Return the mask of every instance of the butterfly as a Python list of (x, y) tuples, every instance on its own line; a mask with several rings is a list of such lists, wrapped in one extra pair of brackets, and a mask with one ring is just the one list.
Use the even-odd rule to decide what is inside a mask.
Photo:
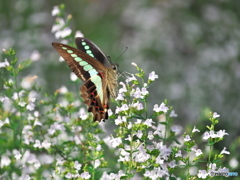
[(64, 44), (53, 42), (52, 44), (55, 49), (59, 54), (67, 63), (76, 76), (81, 79), (84, 83), (80, 88), (81, 97), (83, 98), (84, 102), (88, 107), (88, 112), (92, 112), (95, 121), (102, 122), (100, 121), (108, 119), (108, 113), (110, 97), (116, 98), (118, 90), (118, 80), (120, 72), (118, 70), (118, 65), (111, 62), (109, 58), (91, 41), (82, 37), (78, 37), (74, 40), (77, 46), (77, 49), (73, 47)]

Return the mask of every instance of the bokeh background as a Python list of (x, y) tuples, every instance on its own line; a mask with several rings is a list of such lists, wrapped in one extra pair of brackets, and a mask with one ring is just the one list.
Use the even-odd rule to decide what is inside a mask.
[[(130, 1), (104, 0), (50, 0), (33, 1), (29, 0), (1, 0), (0, 5), (0, 49), (7, 49), (11, 47), (15, 49), (20, 60), (27, 59), (37, 52), (41, 57), (26, 74), (38, 75), (38, 84), (46, 91), (53, 92), (63, 84), (71, 90), (70, 77), (70, 70), (65, 62), (59, 62), (59, 56), (50, 44), (54, 41), (58, 41), (51, 31), (55, 18), (51, 14), (52, 7), (65, 2), (66, 10), (66, 16), (71, 13), (73, 17), (70, 27), (75, 31), (79, 30), (89, 39), (95, 42), (107, 55), (111, 56), (112, 61), (120, 64), (120, 70), (134, 73), (135, 69), (131, 66), (131, 62), (135, 62), (148, 73), (154, 71), (160, 76), (154, 87), (150, 88), (151, 97), (150, 101), (152, 105), (156, 103), (160, 104), (164, 99), (168, 99), (169, 104), (173, 106), (178, 116), (176, 123), (183, 126), (187, 124), (207, 124), (203, 115), (208, 108), (219, 113), (221, 121), (217, 128), (226, 130), (231, 134), (226, 139), (225, 143), (229, 143), (239, 135), (240, 121), (239, 115), (240, 105), (240, 60), (240, 1), (219, 0), (207, 1), (185, 0), (134, 0)], [(120, 54), (124, 51), (127, 46), (128, 50), (119, 58)]]

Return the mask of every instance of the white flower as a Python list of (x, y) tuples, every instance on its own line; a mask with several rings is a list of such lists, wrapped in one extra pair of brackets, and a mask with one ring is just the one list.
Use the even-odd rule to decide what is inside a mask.
[(136, 67), (137, 67), (137, 64), (133, 62), (131, 64)]
[(205, 170), (199, 170), (198, 175), (197, 173), (198, 178), (205, 179), (208, 175), (207, 171)]
[(30, 59), (33, 61), (38, 61), (40, 59), (41, 55), (39, 52), (40, 51), (34, 50), (30, 56)]
[(156, 163), (160, 164), (164, 164), (164, 159), (161, 158), (161, 156), (159, 156), (155, 159)]
[(192, 131), (192, 133), (196, 132), (200, 132), (200, 130), (196, 129), (195, 125)]
[(59, 93), (61, 94), (65, 94), (69, 91), (68, 90), (66, 86), (61, 86), (58, 90)]
[(124, 100), (124, 94), (122, 93), (118, 93), (118, 97), (117, 95), (116, 100)]
[(10, 158), (6, 156), (2, 155), (1, 154), (0, 167), (3, 168), (4, 166), (8, 166), (11, 162)]
[(143, 123), (146, 125), (150, 127), (152, 126), (152, 123), (156, 123), (151, 120), (153, 119), (145, 119), (147, 120)]
[(17, 150), (13, 150), (13, 153), (16, 160), (19, 160), (22, 156), (22, 154)]
[(126, 122), (126, 116), (118, 116), (117, 120), (116, 118), (115, 120), (115, 124), (118, 125), (123, 123)]
[(153, 81), (158, 78), (158, 74), (157, 76), (153, 70), (149, 75), (149, 79), (148, 77), (149, 80)]
[(210, 138), (210, 136), (209, 132), (205, 132), (203, 136), (203, 139), (206, 140)]
[(221, 152), (220, 154), (230, 154), (230, 152), (228, 151), (226, 151), (226, 147), (224, 147), (224, 148)]
[(88, 172), (84, 172), (81, 174), (81, 178), (85, 179), (89, 179), (91, 176)]
[(126, 82), (129, 83), (129, 82), (137, 80), (135, 76), (132, 74), (132, 77), (127, 77)]
[(144, 96), (150, 93), (147, 91), (147, 88), (142, 88), (141, 90), (141, 94)]
[(209, 165), (209, 169), (215, 170), (217, 168), (216, 163), (210, 163)]
[(151, 140), (154, 138), (153, 132), (151, 131), (149, 131), (148, 134), (148, 139)]
[(186, 141), (190, 141), (191, 139), (189, 135), (186, 135), (183, 140)]
[(88, 115), (85, 109), (84, 108), (80, 108), (79, 115), (80, 119), (82, 120), (86, 120), (88, 116)]
[(175, 155), (175, 157), (182, 157), (182, 154), (180, 149)]
[(75, 35), (75, 39), (77, 37), (84, 37), (84, 36), (81, 31), (77, 30), (79, 31), (76, 31)]
[(198, 149), (196, 150), (195, 148), (191, 148), (191, 150), (195, 152), (196, 157), (201, 156), (199, 155), (203, 154), (201, 150), (202, 149)]
[(72, 30), (68, 27), (67, 27), (62, 30), (56, 32), (55, 35), (56, 39), (63, 38), (67, 37), (68, 36), (72, 33)]
[(79, 78), (74, 74), (76, 73), (71, 72), (70, 75), (71, 82), (72, 80), (73, 82), (77, 80)]
[(172, 117), (177, 117), (178, 116), (173, 109), (172, 111), (171, 111), (169, 116)]
[(7, 59), (5, 57), (5, 62), (0, 62), (0, 68), (2, 68), (6, 67), (10, 65)]
[(174, 159), (173, 161), (172, 161), (168, 164), (170, 168), (173, 168), (177, 166), (176, 162), (175, 161)]
[(52, 33), (60, 31), (65, 25), (65, 20), (62, 18), (57, 17), (56, 20), (57, 24), (54, 24), (51, 31)]
[(159, 107), (157, 106), (159, 105), (155, 104), (153, 110), (156, 112), (160, 112), (161, 111), (165, 113), (170, 109), (164, 104), (166, 103), (162, 102)]
[(42, 143), (42, 147), (46, 149), (49, 149), (51, 147), (51, 143), (49, 142), (47, 142), (49, 141), (45, 139)]
[(123, 93), (128, 91), (127, 90), (125, 83), (121, 82), (118, 84), (122, 85), (122, 88), (119, 89), (119, 93)]
[(143, 108), (143, 106), (141, 102), (140, 104), (138, 100), (137, 102), (133, 104), (133, 108), (134, 107), (138, 110), (142, 110)]
[(139, 131), (136, 133), (136, 136), (140, 139), (143, 135), (142, 131), (141, 130), (137, 130)]
[(223, 138), (224, 135), (230, 135), (224, 131), (226, 130), (219, 130), (216, 135), (218, 138)]
[(138, 99), (142, 99), (143, 97), (142, 93), (140, 89), (140, 88), (137, 87), (136, 89), (132, 94), (133, 97)]
[(121, 144), (122, 142), (121, 138), (119, 137), (115, 138), (111, 137), (110, 142), (111, 146), (114, 148), (115, 148)]
[(55, 16), (60, 13), (60, 11), (58, 7), (59, 6), (54, 6), (52, 12), (52, 16)]
[(75, 161), (74, 164), (74, 168), (79, 171), (81, 169), (82, 165), (83, 164), (81, 164), (77, 161)]
[(221, 116), (215, 112), (213, 114), (213, 118), (217, 118)]
[(150, 157), (150, 155), (146, 153), (146, 150), (145, 150), (143, 145), (142, 144), (139, 148), (139, 151), (138, 152), (134, 152), (133, 155), (136, 162), (143, 162), (147, 161)]
[(93, 166), (94, 164), (94, 168), (96, 168), (100, 166), (101, 164), (100, 160), (98, 158), (96, 161), (95, 159)]
[(171, 127), (171, 131), (176, 133), (177, 134), (181, 132), (182, 128), (182, 127), (178, 125), (175, 125)]

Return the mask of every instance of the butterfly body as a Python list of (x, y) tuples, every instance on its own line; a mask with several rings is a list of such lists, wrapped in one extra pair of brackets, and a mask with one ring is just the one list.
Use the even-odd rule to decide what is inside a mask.
[(76, 38), (76, 44), (78, 49), (74, 48), (70, 46), (59, 43), (51, 43), (56, 50), (63, 58), (67, 63), (76, 76), (80, 78), (84, 83), (80, 89), (81, 95), (85, 103), (88, 107), (88, 111), (92, 113), (94, 117), (94, 121), (99, 121), (103, 120), (108, 119), (108, 113), (110, 97), (116, 98), (117, 94), (118, 86), (117, 80), (119, 76), (118, 68), (117, 64), (111, 63), (108, 59), (103, 53), (94, 43), (89, 40), (85, 38)]

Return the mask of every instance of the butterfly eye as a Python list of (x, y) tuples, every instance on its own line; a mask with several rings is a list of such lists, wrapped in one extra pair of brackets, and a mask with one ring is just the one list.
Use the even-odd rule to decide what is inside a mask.
[(116, 65), (112, 65), (112, 68), (113, 70), (117, 70), (117, 66)]

